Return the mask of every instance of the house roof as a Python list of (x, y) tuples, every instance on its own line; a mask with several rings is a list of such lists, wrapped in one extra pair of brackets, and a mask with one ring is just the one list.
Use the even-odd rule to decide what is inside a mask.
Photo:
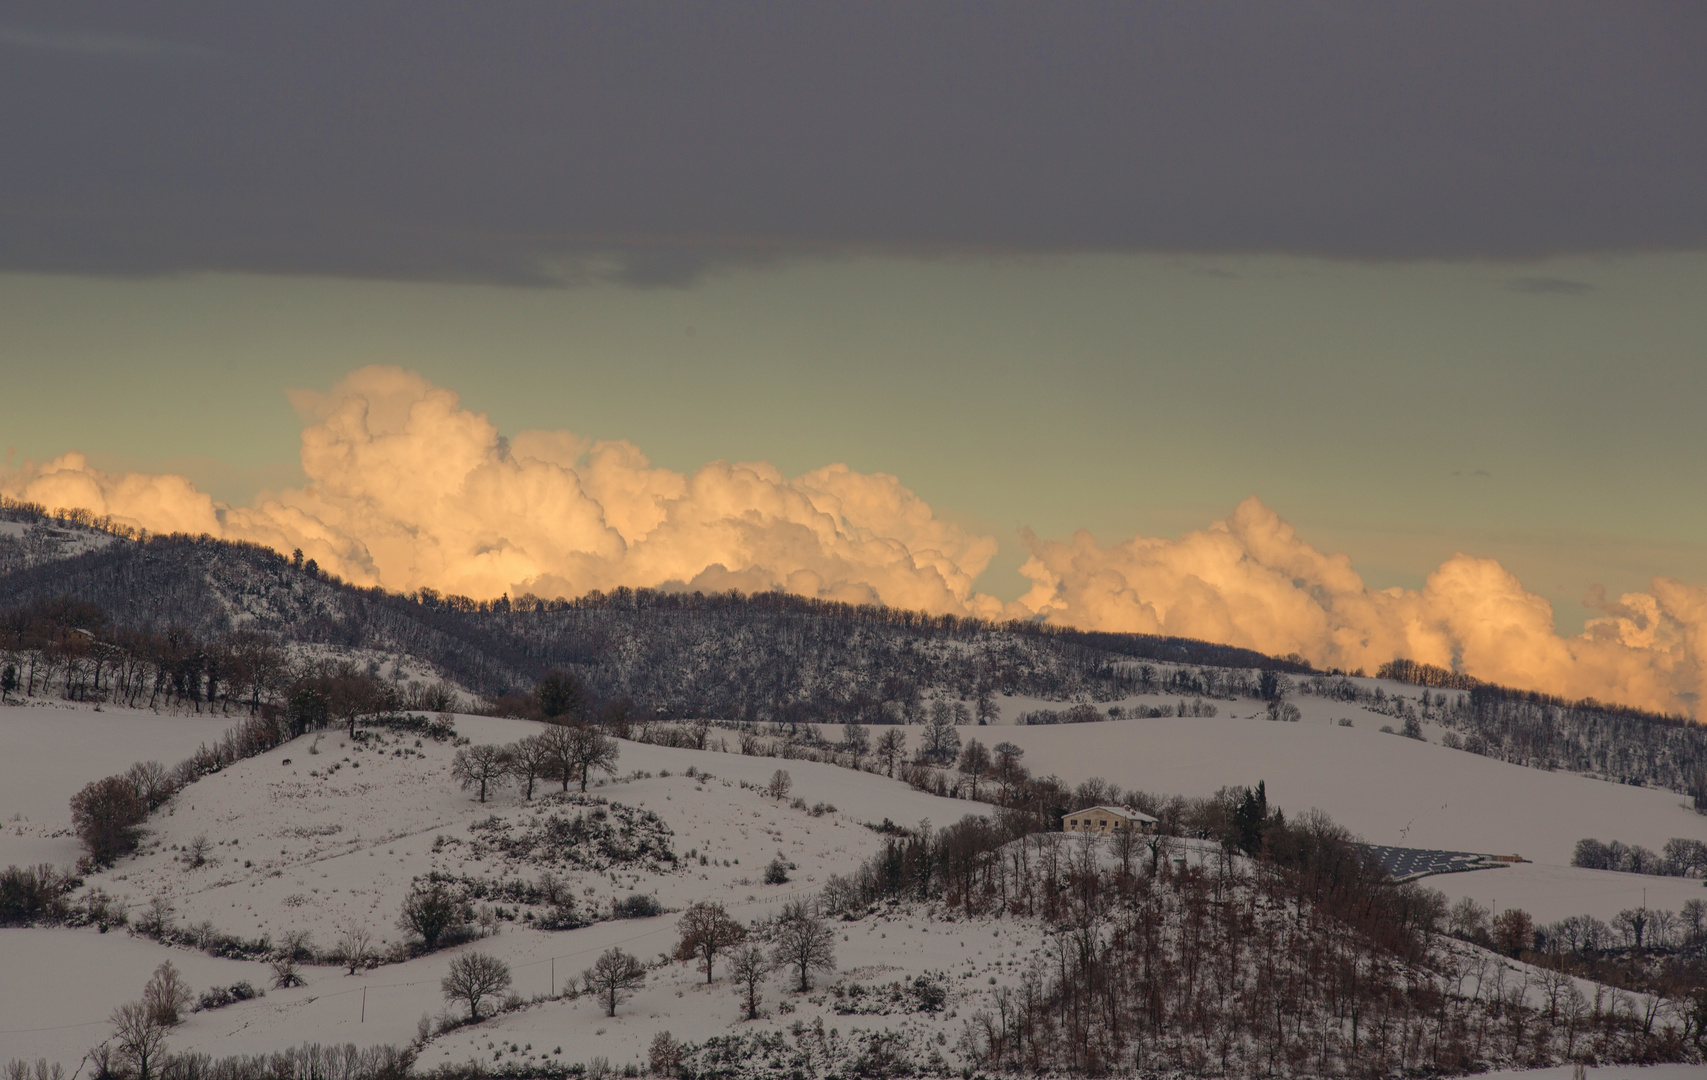
[(1144, 813), (1124, 807), (1097, 805), (1072, 812), (1075, 814), (1082, 814), (1094, 811), (1103, 811), (1115, 816), (1131, 821), (1155, 823), (1158, 819)]

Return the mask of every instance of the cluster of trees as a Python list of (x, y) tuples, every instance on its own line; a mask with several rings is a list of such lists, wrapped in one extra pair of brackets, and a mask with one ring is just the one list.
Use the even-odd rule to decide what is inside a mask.
[[(164, 1031), (155, 1032), (152, 1039), (139, 1038), (140, 1032), (126, 1035), (116, 1028), (112, 1039), (90, 1051), (86, 1060), (91, 1080), (280, 1080), (284, 1078), (315, 1078), (319, 1080), (409, 1080), (414, 1077), (415, 1049), (381, 1044), (359, 1049), (353, 1044), (308, 1044), (276, 1052), (218, 1058), (197, 1051), (168, 1052)], [(49, 1070), (43, 1061), (35, 1072), (19, 1071), (20, 1061), (7, 1070), (7, 1080), (62, 1080), (63, 1072), (56, 1066)], [(146, 1052), (147, 1069), (138, 1068), (141, 1052)]]
[(190, 988), (172, 963), (166, 960), (155, 970), (140, 1000), (119, 1006), (110, 1016), (111, 1037), (88, 1055), (97, 1076), (119, 1076), (127, 1066), (138, 1080), (147, 1080), (158, 1072), (166, 1053), (166, 1040), (170, 1030), (180, 1024), (193, 999)]
[(713, 981), (715, 958), (723, 953), (729, 956), (728, 970), (748, 1021), (761, 1017), (762, 987), (773, 971), (791, 972), (794, 984), (802, 994), (811, 990), (813, 973), (835, 970), (834, 932), (813, 901), (803, 899), (786, 902), (779, 916), (750, 930), (732, 917), (720, 903), (702, 901), (689, 906), (678, 924), (680, 936), (674, 957), (679, 961), (696, 963), (704, 970), (708, 985)]
[(32, 924), (41, 921), (61, 921), (68, 913), (67, 896), (81, 881), (64, 873), (51, 864), (43, 863), (32, 867), (12, 865), (0, 872), (0, 927)]
[(89, 857), (99, 864), (107, 865), (135, 849), (148, 814), (162, 805), (181, 787), (200, 774), (193, 759), (171, 770), (156, 761), (138, 762), (126, 772), (90, 782), (77, 792), (70, 801), (73, 826)]
[[(1166, 704), (1154, 706), (1137, 705), (1129, 706), (1113, 705), (1103, 709), (1088, 703), (1080, 703), (1063, 710), (1041, 709), (1023, 712), (1017, 715), (1014, 722), (1018, 725), (1048, 725), (1172, 717), (1214, 717), (1218, 715), (1218, 707), (1197, 697), (1189, 702), (1183, 699), (1176, 705)], [(1179, 669), (1183, 675), (1186, 669)]]
[[(162, 634), (174, 629), (206, 643), (237, 630), (232, 613), (242, 612), (241, 627), (279, 640), (365, 647), (420, 656), (472, 691), (498, 698), (532, 684), (551, 666), (565, 666), (583, 675), (593, 701), (632, 700), (644, 713), (737, 720), (919, 722), (929, 698), (983, 701), (997, 693), (1110, 700), (1149, 690), (1203, 695), (1218, 665), (1243, 669), (1298, 666), (1244, 650), (1175, 638), (1085, 633), (1029, 623), (998, 624), (877, 607), (857, 607), (777, 594), (678, 594), (620, 589), (571, 601), (524, 597), (486, 601), (441, 596), (428, 588), (404, 596), (344, 585), (305, 562), (252, 545), (182, 535), (118, 539), (69, 558), (0, 564), (0, 593), (24, 604), (67, 597), (102, 608), (113, 627)], [(1203, 665), (1198, 676), (1168, 666)]]
[[(1707, 731), (1683, 718), (1484, 684), (1443, 669), (1397, 660), (1380, 674), (1422, 685), (1419, 702), (1368, 690), (1336, 672), (1316, 673), (1303, 661), (1175, 638), (1078, 632), (1030, 624), (1001, 624), (769, 594), (679, 594), (621, 589), (570, 600), (525, 596), (483, 602), (421, 590), (405, 596), (345, 585), (304, 561), (252, 545), (185, 536), (127, 537), (66, 511), (54, 519), (28, 507), (1, 510), (44, 534), (111, 539), (99, 546), (67, 542), (70, 557), (0, 555), (0, 593), (34, 613), (0, 631), (0, 694), (44, 692), (158, 705), (257, 709), (267, 696), (268, 643), (312, 642), (412, 655), (433, 664), (457, 683), (516, 708), (537, 709), (538, 697), (517, 692), (555, 666), (583, 679), (582, 717), (623, 724), (627, 717), (784, 723), (923, 723), (934, 700), (975, 702), (979, 720), (996, 693), (1103, 703), (1146, 692), (1196, 698), (1280, 698), (1290, 686), (1398, 715), (1410, 712), (1446, 725), (1462, 748), (1516, 763), (1575, 771), (1690, 793), (1707, 809)], [(434, 708), (434, 702), (403, 701), (403, 708)]]
[(288, 715), (300, 732), (336, 722), (354, 726), (358, 720), (411, 709), (440, 710), (454, 707), (458, 695), (447, 683), (399, 685), (349, 661), (292, 660), (270, 635), (244, 629), (205, 639), (178, 626), (156, 631), (112, 625), (102, 607), (64, 597), (34, 601), (0, 613), (0, 696), (54, 695), (68, 700), (108, 702), (134, 707)]
[(1578, 841), (1573, 852), (1572, 865), (1578, 867), (1662, 876), (1693, 877), (1707, 876), (1707, 843), (1687, 838), (1671, 838), (1658, 855), (1641, 845), (1628, 845), (1616, 840), (1605, 844), (1591, 837)]
[(506, 745), (480, 744), (457, 749), (453, 759), (452, 775), (465, 790), (478, 788), (478, 800), (484, 804), (491, 788), (513, 780), (523, 789), (525, 798), (531, 800), (537, 782), (559, 782), (566, 792), (570, 783), (578, 779), (582, 792), (586, 790), (592, 770), (614, 774), (619, 755), (618, 744), (593, 726), (581, 721), (550, 725), (541, 732)]
[(1525, 946), (1541, 953), (1588, 959), (1622, 950), (1694, 953), (1707, 943), (1707, 901), (1693, 899), (1684, 903), (1678, 912), (1640, 907), (1620, 911), (1609, 923), (1588, 915), (1574, 916), (1536, 928), (1534, 941)]
[[(851, 878), (827, 882), (822, 902), (828, 909), (858, 912), (879, 899), (937, 900), (969, 912), (1040, 918), (1054, 933), (1047, 963), (972, 1017), (972, 1050), (983, 1068), (1097, 1074), (1112, 1072), (1391, 1074), (1427, 1071), (1461, 1072), (1499, 1060), (1535, 1064), (1593, 1053), (1602, 1060), (1698, 1060), (1703, 1032), (1688, 1016), (1686, 995), (1670, 1017), (1647, 1014), (1636, 997), (1590, 1000), (1566, 977), (1547, 981), (1541, 996), (1485, 954), (1442, 947), (1437, 936), (1450, 919), (1445, 899), (1430, 889), (1390, 881), (1349, 835), (1317, 812), (1293, 822), (1269, 807), (1261, 785), (1191, 802), (1179, 823), (1155, 835), (1120, 833), (1104, 840), (1035, 833), (1025, 816), (972, 817), (939, 832), (926, 827), (887, 841), (883, 851)], [(1483, 926), (1491, 944), (1517, 953), (1533, 943), (1527, 915), (1514, 910)], [(1192, 843), (1182, 832), (1196, 832), (1209, 843)]]

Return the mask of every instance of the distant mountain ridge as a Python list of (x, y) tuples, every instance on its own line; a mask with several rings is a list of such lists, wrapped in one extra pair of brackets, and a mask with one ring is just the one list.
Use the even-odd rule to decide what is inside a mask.
[(857, 607), (782, 594), (686, 594), (621, 588), (572, 600), (526, 597), (479, 601), (422, 590), (413, 596), (351, 586), (257, 545), (185, 536), (125, 537), (14, 505), (0, 514), (23, 528), (0, 533), (0, 608), (65, 597), (98, 605), (114, 627), (138, 630), (182, 629), (206, 640), (247, 629), (294, 641), (405, 653), (431, 663), (456, 682), (488, 697), (526, 690), (553, 666), (577, 670), (597, 698), (629, 697), (646, 708), (711, 712), (731, 718), (771, 715), (794, 704), (815, 713), (865, 713), (882, 704), (947, 694), (968, 700), (983, 691), (1062, 699), (1080, 696), (1106, 701), (1132, 691), (1144, 677), (1128, 661), (1306, 672), (1308, 664), (1214, 643), (1152, 635), (1091, 633), (1031, 623), (999, 624), (871, 606)]

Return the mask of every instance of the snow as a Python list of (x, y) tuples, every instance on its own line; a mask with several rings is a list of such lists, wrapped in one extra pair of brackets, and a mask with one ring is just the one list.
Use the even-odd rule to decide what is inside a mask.
[[(338, 730), (297, 739), (196, 782), (152, 819), (140, 854), (88, 879), (128, 905), (133, 918), (156, 896), (170, 901), (177, 926), (203, 925), (247, 939), (307, 930), (324, 951), (348, 922), (366, 925), (383, 946), (400, 937), (394, 921), (414, 878), (434, 870), (480, 875), (486, 868), (465, 855), (470, 822), (530, 815), (552, 786), (544, 785), (532, 805), (506, 787), (481, 805), (448, 776), (452, 746), (381, 731), (360, 751)], [(622, 742), (618, 779), (595, 781), (588, 794), (659, 813), (670, 827), (681, 868), (669, 872), (568, 870), (560, 874), (582, 902), (608, 911), (611, 899), (634, 892), (652, 893), (670, 910), (707, 898), (720, 900), (740, 919), (764, 916), (788, 899), (812, 894), (829, 874), (851, 872), (881, 846), (882, 838), (862, 821), (951, 822), (988, 806), (916, 793), (897, 781), (807, 761), (760, 758)], [(172, 1047), (224, 1054), (272, 1049), (306, 1039), (404, 1043), (413, 1038), (419, 1016), (444, 1010), (439, 983), (455, 949), (349, 977), (333, 967), (305, 966), (309, 985), (193, 1017), (173, 1033)], [(9, 1006), (0, 1057), (50, 1055), (74, 1062), (117, 1005), (137, 997), (159, 955), (172, 955), (197, 990), (246, 978), (262, 987), (262, 965), (215, 960), (184, 949), (168, 950), (117, 931), (101, 936), (91, 931), (35, 931), (76, 959), (121, 941), (141, 959), (97, 981), (55, 978), (56, 995)], [(612, 944), (652, 959), (675, 946), (674, 914), (650, 919), (601, 922), (575, 931), (541, 932), (517, 923), (471, 945), (509, 961), (522, 995), (550, 993), (554, 967), (559, 990)], [(703, 992), (690, 969), (672, 964), (610, 1029), (629, 1034), (577, 1046), (578, 1060), (620, 1043), (626, 1056), (650, 1041), (659, 1015), (672, 1017), (680, 1037), (714, 1035), (737, 1017), (727, 982)], [(478, 742), (509, 742), (539, 730), (533, 722), (458, 716), (458, 732)], [(33, 799), (55, 807), (90, 774), (88, 757), (29, 789)], [(838, 807), (819, 817), (771, 799), (760, 791), (779, 767), (791, 773), (794, 796)], [(544, 1026), (562, 1033), (565, 1021), (605, 1027), (590, 999), (549, 1005)], [(0, 953), (0, 984), (23, 985), (44, 955), (40, 947)], [(59, 733), (87, 725), (82, 741), (110, 732), (108, 713), (60, 709)], [(159, 748), (134, 741), (107, 748), (99, 767), (110, 773)], [(66, 758), (52, 741), (40, 735), (6, 758), (21, 777), (27, 758)], [(780, 853), (797, 866), (786, 885), (762, 885), (763, 864)], [(207, 864), (191, 868), (180, 849), (201, 834), (214, 841)], [(496, 1022), (521, 1032), (541, 1022), (536, 1010)], [(694, 994), (692, 1016), (680, 1016), (677, 989)], [(714, 775), (710, 781), (685, 775), (690, 766)], [(708, 865), (684, 858), (689, 850), (709, 855)], [(70, 1024), (64, 1037), (38, 1029)], [(160, 739), (184, 738), (168, 725)], [(42, 813), (19, 793), (17, 805)]]
[(12, 929), (0, 931), (5, 948), (0, 970), (0, 1060), (43, 1057), (65, 1064), (69, 1073), (86, 1051), (106, 1037), (106, 1018), (114, 1007), (138, 997), (153, 971), (162, 962), (170, 959), (196, 991), (246, 980), (258, 989), (266, 986), (267, 967), (263, 964), (217, 959), (190, 950), (172, 949), (118, 931), (102, 934), (93, 929)]
[(103, 707), (101, 711), (58, 704), (33, 703), (0, 708), (0, 865), (73, 864), (81, 851), (70, 831), (69, 798), (91, 780), (126, 770), (138, 760), (158, 760), (170, 767), (193, 753), (200, 744), (218, 739), (237, 719), (226, 717), (158, 715), (150, 711)]
[[(1707, 840), (1707, 821), (1674, 792), (1616, 784), (1565, 772), (1548, 772), (1380, 732), (1378, 724), (1392, 721), (1336, 702), (1301, 696), (1295, 700), (1305, 715), (1299, 724), (1263, 720), (1259, 702), (1216, 702), (1223, 714), (1215, 718), (1165, 718), (1047, 726), (964, 727), (959, 734), (988, 744), (1009, 741), (1026, 750), (1022, 762), (1035, 775), (1053, 774), (1074, 785), (1093, 777), (1158, 794), (1202, 796), (1228, 785), (1252, 786), (1265, 780), (1269, 802), (1293, 815), (1317, 807), (1371, 844), (1520, 855), (1537, 862), (1568, 866), (1575, 843), (1584, 836), (1640, 844), (1658, 851), (1671, 836)], [(918, 746), (919, 728), (910, 728), (908, 746)], [(1352, 716), (1356, 727), (1340, 727), (1334, 720)], [(839, 728), (825, 727), (825, 737), (839, 738)]]
[[(1040, 727), (963, 728), (961, 737), (1020, 744), (1029, 769), (1077, 783), (1093, 775), (1163, 794), (1199, 795), (1265, 778), (1271, 800), (1293, 815), (1315, 805), (1372, 842), (1521, 854), (1537, 862), (1424, 880), (1452, 896), (1527, 908), (1541, 923), (1581, 912), (1605, 918), (1639, 902), (1674, 909), (1702, 891), (1700, 882), (1568, 868), (1573, 843), (1583, 835), (1660, 847), (1668, 836), (1707, 837), (1707, 819), (1681, 807), (1681, 796), (1513, 766), (1376, 731), (1382, 718), (1306, 696), (1300, 724), (1258, 720), (1255, 702), (1216, 703), (1224, 715)], [(542, 809), (574, 815), (587, 807), (540, 790), (532, 804), (507, 787), (481, 805), (449, 778), (452, 745), (381, 729), (360, 750), (338, 729), (299, 739), (196, 782), (152, 819), (142, 852), (88, 879), (139, 911), (157, 896), (171, 902), (179, 926), (203, 925), (245, 938), (306, 930), (324, 951), (352, 921), (395, 943), (399, 907), (415, 878), (433, 871), (489, 878), (538, 876), (474, 845), (489, 818), (518, 829)], [(189, 1017), (171, 1036), (171, 1048), (221, 1055), (274, 1049), (303, 1041), (407, 1044), (422, 1017), (446, 1012), (438, 981), (459, 952), (486, 951), (510, 963), (518, 995), (550, 999), (434, 1038), (421, 1062), (609, 1059), (616, 1066), (639, 1059), (659, 1029), (691, 1041), (743, 1028), (722, 959), (710, 988), (696, 965), (661, 964), (612, 1019), (591, 998), (551, 999), (612, 945), (655, 964), (676, 942), (674, 914), (546, 933), (517, 920), (470, 944), (349, 976), (336, 966), (303, 966), (308, 985)], [(637, 892), (656, 896), (668, 910), (715, 898), (742, 920), (762, 917), (865, 861), (883, 842), (865, 823), (949, 824), (988, 805), (921, 794), (882, 776), (812, 762), (623, 743), (616, 778), (596, 778), (587, 794), (662, 817), (676, 865), (553, 869), (582, 904), (608, 912), (611, 899)], [(266, 987), (266, 966), (162, 947), (124, 930), (0, 930), (0, 1058), (45, 1056), (72, 1066), (104, 1035), (107, 1014), (138, 996), (152, 969), (168, 955), (197, 991), (242, 980)], [(0, 808), (7, 816), (0, 863), (73, 860), (66, 799), (87, 781), (150, 757), (171, 764), (222, 733), (229, 720), (32, 705), (0, 710)], [(1033, 923), (942, 919), (905, 907), (837, 926), (838, 977), (871, 986), (943, 972), (963, 1018), (995, 987), (1016, 984), (1045, 942)], [(771, 1028), (819, 1019), (844, 1034), (888, 1026), (946, 1033), (950, 1052), (960, 1024), (945, 1014), (838, 1015), (822, 995), (798, 996), (776, 975), (764, 990)], [(458, 715), (457, 731), (476, 742), (510, 742), (540, 729), (530, 722)], [(818, 816), (762, 794), (775, 769), (791, 773), (792, 797), (836, 807)], [(796, 865), (786, 885), (763, 885), (762, 866), (779, 854)], [(202, 834), (214, 843), (206, 866), (188, 866), (182, 848)], [(1603, 1069), (1592, 1075), (1673, 1080), (1690, 1072)]]
[(1483, 905), (1503, 910), (1514, 906), (1528, 911), (1538, 924), (1552, 922), (1573, 915), (1588, 914), (1607, 922), (1621, 910), (1642, 907), (1677, 911), (1690, 899), (1707, 900), (1702, 879), (1652, 876), (1540, 864), (1517, 864), (1495, 870), (1438, 875), (1422, 879), (1422, 884), (1445, 893), (1453, 902), (1467, 895)]

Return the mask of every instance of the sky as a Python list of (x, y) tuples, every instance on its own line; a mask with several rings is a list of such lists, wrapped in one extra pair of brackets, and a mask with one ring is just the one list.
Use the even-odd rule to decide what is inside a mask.
[[(1707, 668), (1690, 590), (1707, 580), (1701, 395), (1707, 334), (1707, 11), (1686, 4), (912, 5), (303, 5), (286, 18), (227, 5), (22, 5), (0, 13), (0, 372), (0, 492), (76, 500), (154, 530), (181, 526), (310, 549), (353, 581), (493, 593), (647, 584), (766, 588), (1117, 629), (1180, 631), (1355, 666), (1386, 651), (1691, 712)], [(1517, 623), (1469, 614), (1448, 579), (1509, 598)], [(532, 541), (486, 534), (496, 508), (533, 522)]]

